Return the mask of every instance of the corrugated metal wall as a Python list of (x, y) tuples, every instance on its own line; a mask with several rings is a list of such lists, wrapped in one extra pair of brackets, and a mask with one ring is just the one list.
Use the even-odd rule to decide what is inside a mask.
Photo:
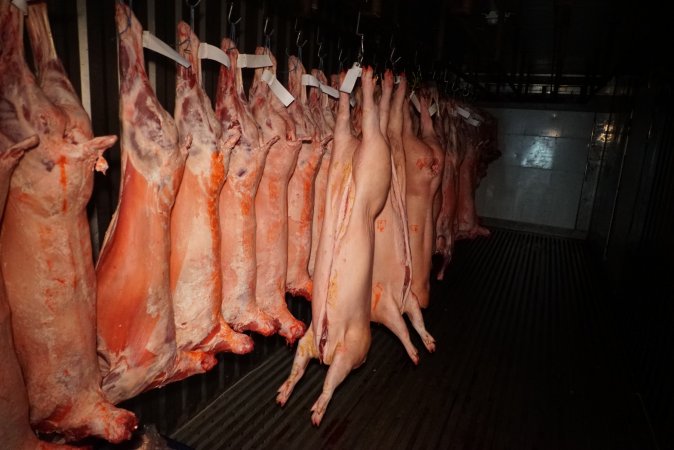
[(602, 259), (613, 288), (611, 299), (619, 345), (623, 348), (624, 364), (633, 377), (635, 391), (640, 394), (656, 435), (662, 448), (674, 448), (674, 358), (671, 353), (674, 346), (674, 304), (672, 300), (674, 285), (671, 260), (674, 247), (674, 115), (671, 111), (672, 87), (654, 82), (649, 86), (643, 86), (637, 90), (630, 119), (624, 123), (629, 129), (624, 145), (611, 152), (606, 152), (597, 191), (597, 203), (592, 220), (590, 242), (597, 253)]

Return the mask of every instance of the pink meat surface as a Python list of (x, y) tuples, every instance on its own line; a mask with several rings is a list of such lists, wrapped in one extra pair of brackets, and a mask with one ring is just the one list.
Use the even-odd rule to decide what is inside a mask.
[(234, 147), (231, 154), (228, 176), (219, 198), (219, 208), (221, 232), (221, 266), (223, 283), (222, 312), (224, 318), (235, 331), (249, 330), (265, 335), (270, 335), (276, 332), (280, 325), (275, 318), (263, 311), (256, 302), (257, 265), (256, 260), (256, 211), (255, 198), (262, 177), (265, 164), (270, 149), (279, 139), (279, 135), (274, 135), (265, 142), (252, 115), (244, 94), (241, 69), (236, 66), (238, 52), (233, 41), (224, 38), (220, 48), (228, 53), (231, 63), (231, 68), (221, 67), (218, 84), (215, 112), (224, 129), (237, 122), (241, 128), (241, 138)]
[(120, 84), (120, 106), (122, 169), (119, 203), (106, 234), (97, 266), (98, 292), (98, 345), (104, 389), (110, 401), (118, 402), (148, 390), (210, 369), (217, 363), (213, 356), (201, 351), (182, 351), (176, 347), (176, 334), (170, 288), (170, 217), (182, 176), (190, 137), (179, 143), (178, 131), (172, 117), (161, 106), (151, 88), (145, 71), (141, 41), (142, 27), (127, 6), (116, 3)]
[(335, 127), (333, 152), (329, 173), (325, 220), (320, 237), (314, 276), (314, 295), (312, 303), (312, 325), (299, 343), (290, 375), (278, 392), (277, 403), (284, 405), (312, 357), (330, 366), (323, 387), (322, 393), (312, 407), (312, 423), (319, 425), (335, 389), (353, 369), (364, 363), (371, 342), (370, 325), (372, 270), (374, 255), (374, 220), (385, 204), (391, 180), (390, 151), (380, 128), (379, 109), (373, 98), (375, 84), (372, 70), (365, 68), (362, 75), (363, 93), (363, 136), (361, 141), (351, 133), (349, 122), (349, 94), (341, 94), (339, 110)]
[(388, 141), (391, 151), (391, 183), (384, 208), (375, 219), (375, 246), (372, 287), (372, 321), (381, 323), (391, 330), (402, 342), (409, 356), (415, 364), (419, 361), (418, 351), (412, 343), (402, 314), (407, 314), (427, 349), (432, 352), (435, 350), (435, 340), (426, 330), (418, 302), (409, 296), (412, 276), (412, 265), (406, 211), (405, 188), (405, 157), (402, 145), (403, 110), (406, 87), (406, 81), (403, 76), (391, 103), (387, 99), (391, 97), (394, 76), (386, 71), (382, 85), (382, 101), (380, 105), (380, 115), (382, 119), (382, 132)]
[[(333, 141), (331, 140), (327, 145), (317, 173), (314, 184), (314, 203), (312, 223), (312, 231), (311, 250), (308, 265), (308, 270), (309, 276), (313, 276), (317, 248), (324, 219), (325, 213), (325, 202), (327, 191), (327, 186), (328, 174), (332, 151)], [(314, 87), (310, 92), (309, 103), (310, 109), (323, 136), (333, 135), (335, 122), (335, 115), (331, 107), (331, 103), (337, 103), (325, 93)], [(322, 83), (327, 85), (328, 82), (323, 72), (314, 68), (311, 73)]]
[[(288, 343), (293, 343), (304, 334), (306, 327), (302, 322), (294, 318), (289, 311), (285, 300), (288, 259), (288, 183), (295, 168), (302, 143), (297, 138), (295, 130), (296, 127), (285, 106), (271, 92), (267, 83), (262, 80), (263, 69), (256, 69), (250, 92), (250, 102), (252, 113), (260, 129), (263, 139), (280, 138), (270, 149), (255, 200), (256, 220), (256, 260), (257, 264), (256, 303), (266, 313), (278, 321), (280, 325), (279, 334), (286, 338)], [(276, 59), (265, 47), (257, 47), (256, 54), (268, 54), (274, 64), (269, 70), (276, 74)]]
[(316, 120), (308, 104), (307, 88), (301, 84), (302, 76), (306, 73), (301, 61), (294, 56), (290, 56), (288, 62), (289, 69), (288, 82), (288, 90), (295, 97), (295, 101), (289, 106), (288, 110), (296, 126), (296, 132), (298, 136), (310, 138), (303, 141), (294, 172), (290, 180), (288, 190), (288, 264), (286, 288), (291, 294), (304, 297), (308, 300), (312, 299), (313, 283), (308, 271), (312, 243), (312, 227), (314, 204), (314, 183), (327, 144), (332, 138), (331, 134), (325, 135), (321, 133), (330, 131), (318, 126)]
[(460, 127), (459, 141), (463, 148), (459, 162), (458, 177), (457, 209), (456, 216), (457, 226), (456, 239), (473, 239), (479, 236), (489, 236), (489, 230), (480, 226), (475, 204), (475, 192), (479, 184), (480, 154), (480, 149), (482, 145), (479, 127), (475, 127), (466, 123), (461, 119), (456, 119), (461, 122)]
[(456, 228), (455, 223), (456, 219), (458, 187), (459, 145), (458, 139), (457, 118), (452, 116), (453, 100), (443, 100), (439, 111), (441, 131), (444, 135), (445, 160), (441, 188), (441, 208), (436, 223), (436, 239), (435, 252), (441, 256), (441, 263), (437, 273), (437, 279), (442, 280), (447, 267), (451, 259), (456, 238)]
[(179, 51), (191, 64), (190, 68), (179, 66), (177, 70), (176, 99), (174, 116), (181, 140), (192, 138), (182, 179), (171, 215), (171, 243), (170, 280), (176, 330), (176, 343), (180, 350), (202, 350), (213, 353), (226, 351), (241, 354), (252, 351), (253, 343), (250, 337), (233, 331), (222, 316), (222, 280), (220, 250), (221, 240), (219, 209), (219, 198), (228, 170), (231, 151), (240, 137), (238, 123), (231, 124), (229, 129), (224, 130), (215, 116), (210, 100), (201, 86), (201, 67), (198, 55), (199, 40), (184, 21), (178, 24), (177, 42), (181, 43)]
[(434, 231), (433, 210), (435, 198), (441, 184), (444, 154), (434, 130), (431, 118), (428, 112), (429, 103), (427, 95), (420, 95), (421, 117), (419, 123), (419, 137), (414, 130), (413, 118), (414, 114), (409, 106), (403, 107), (403, 145), (406, 162), (406, 202), (412, 260), (412, 294), (422, 308), (426, 308), (429, 303), (431, 261), (434, 244)]
[(9, 142), (18, 142), (35, 135), (39, 136), (39, 144), (22, 158), (12, 175), (0, 238), (0, 258), (12, 320), (14, 343), (23, 373), (30, 404), (30, 421), (36, 430), (46, 433), (57, 433), (72, 441), (92, 435), (115, 442), (128, 439), (137, 421), (132, 413), (114, 407), (102, 394), (96, 354), (95, 307), (96, 284), (85, 208), (92, 192), (94, 167), (104, 168), (101, 153), (116, 142), (115, 136), (93, 138), (89, 121), (54, 51), (45, 4), (29, 6), (29, 34), (39, 78), (39, 86), (25, 62), (23, 47), (23, 15), (6, 0), (1, 0), (0, 8), (0, 130)]

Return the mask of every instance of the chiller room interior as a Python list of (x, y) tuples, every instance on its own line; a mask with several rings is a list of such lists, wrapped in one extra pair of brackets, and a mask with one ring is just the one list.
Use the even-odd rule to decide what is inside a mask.
[(0, 447), (8, 449), (440, 449), (485, 450), (674, 449), (674, 314), (671, 255), (674, 221), (674, 116), (670, 111), (674, 73), (659, 46), (668, 40), (668, 14), (652, 5), (599, 0), (0, 0)]

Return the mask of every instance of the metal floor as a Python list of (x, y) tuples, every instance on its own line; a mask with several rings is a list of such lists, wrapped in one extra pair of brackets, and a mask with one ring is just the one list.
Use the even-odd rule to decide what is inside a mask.
[(383, 327), (373, 326), (373, 341), (367, 363), (351, 374), (336, 392), (320, 427), (311, 427), (310, 408), (319, 394), (327, 368), (312, 362), (284, 409), (275, 405), (275, 392), (289, 373), (294, 349), (279, 349), (170, 437), (199, 450), (227, 448), (242, 449), (359, 448), (376, 449), (576, 449), (656, 449), (638, 398), (629, 390), (614, 359), (615, 349), (602, 316), (603, 296), (582, 241), (495, 229), (491, 238), (459, 243), (454, 260), (444, 283), (433, 285), (432, 305), (425, 313), (427, 327), (437, 340), (437, 353), (427, 354), (417, 337), (414, 342), (423, 353), (418, 367), (413, 366), (395, 337)]

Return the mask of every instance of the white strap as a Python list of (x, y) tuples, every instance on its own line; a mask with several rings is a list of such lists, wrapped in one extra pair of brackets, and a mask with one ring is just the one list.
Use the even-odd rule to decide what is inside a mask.
[(276, 78), (272, 72), (268, 70), (264, 70), (262, 74), (262, 80), (266, 82), (270, 87), (273, 92), (285, 107), (289, 106), (294, 100), (294, 98)]
[(190, 63), (167, 44), (162, 41), (148, 31), (144, 29), (142, 36), (143, 47), (163, 55), (173, 60), (179, 64), (187, 68), (191, 67)]
[(421, 110), (420, 102), (419, 101), (414, 91), (410, 94), (410, 95), (409, 99), (417, 111), (418, 112), (422, 111)]
[(332, 87), (322, 83), (320, 83), (320, 90), (324, 93), (334, 98), (339, 98), (339, 91), (336, 89)]
[[(410, 100), (415, 108), (418, 112), (421, 112), (421, 106), (417, 96), (416, 95), (413, 91), (410, 95)], [(428, 109), (430, 116), (433, 116), (437, 111), (438, 110), (437, 103), (433, 103)]]
[(229, 68), (231, 64), (229, 57), (223, 50), (218, 47), (203, 42), (199, 44), (198, 51), (198, 57), (201, 59), (207, 59), (215, 61)]
[(482, 124), (478, 121), (472, 118), (468, 118), (467, 120), (466, 118), (466, 122), (471, 125), (475, 127), (477, 127), (481, 125)]
[(310, 74), (304, 74), (303, 76), (302, 74), (301, 84), (304, 86), (320, 87), (320, 83), (317, 78)]
[(12, 0), (12, 4), (20, 10), (26, 16), (28, 12), (27, 7), (27, 1), (25, 0)]
[(237, 60), (237, 67), (242, 68), (257, 68), (268, 67), (272, 66), (272, 61), (268, 55), (244, 54), (239, 54)]
[(310, 74), (303, 74), (301, 83), (304, 86), (318, 87), (322, 93), (324, 93), (334, 98), (339, 98), (339, 92), (338, 90), (320, 82), (316, 77)]
[(362, 69), (358, 63), (354, 63), (354, 64), (347, 72), (344, 80), (340, 88), (340, 92), (350, 93), (352, 92), (356, 82), (357, 78), (361, 76), (362, 72)]
[(456, 112), (461, 116), (466, 119), (470, 118), (471, 112), (461, 107), (457, 106), (456, 108)]

